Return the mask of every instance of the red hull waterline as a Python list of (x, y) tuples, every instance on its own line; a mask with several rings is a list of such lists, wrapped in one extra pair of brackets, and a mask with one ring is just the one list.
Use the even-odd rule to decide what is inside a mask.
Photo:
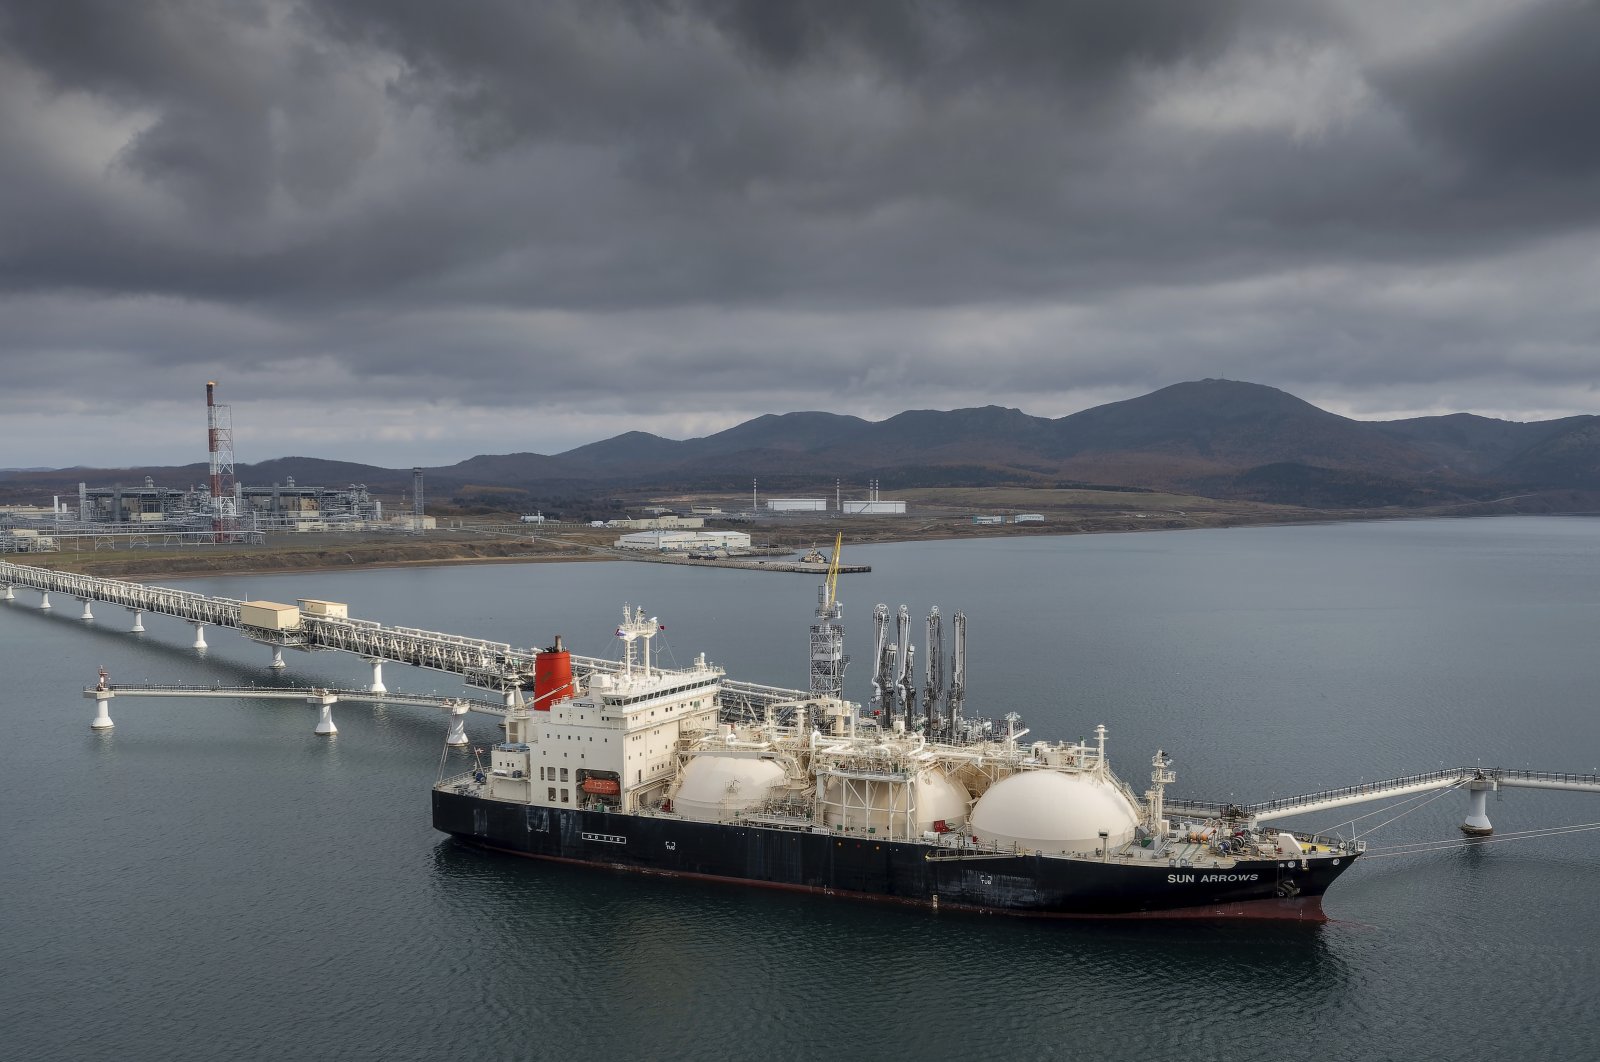
[(464, 837), (460, 839), (479, 847), (511, 855), (574, 866), (748, 887), (817, 894), (848, 899), (971, 913), (1047, 919), (1136, 919), (1269, 920), (1321, 924), (1330, 921), (1323, 909), (1320, 895), (1285, 898), (1275, 898), (1140, 912), (1094, 913), (1043, 912), (969, 905), (880, 895), (871, 893), (709, 874), (632, 866), (620, 863), (605, 863), (515, 850)]

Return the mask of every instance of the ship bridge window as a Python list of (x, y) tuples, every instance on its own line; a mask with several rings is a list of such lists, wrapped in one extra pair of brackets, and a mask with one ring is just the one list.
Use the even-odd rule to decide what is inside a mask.
[(553, 787), (548, 787), (548, 801), (552, 803), (556, 801), (556, 789)]
[(568, 769), (564, 767), (560, 769), (560, 781), (564, 782), (568, 781)]

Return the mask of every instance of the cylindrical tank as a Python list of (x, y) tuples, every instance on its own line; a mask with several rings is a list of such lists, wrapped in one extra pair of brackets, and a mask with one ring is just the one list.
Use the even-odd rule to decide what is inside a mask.
[(534, 659), (534, 692), (533, 709), (547, 712), (553, 704), (571, 697), (574, 693), (570, 654), (564, 647), (562, 640), (558, 635), (554, 645), (537, 653)]
[(971, 830), (980, 840), (1050, 854), (1094, 852), (1101, 844), (1100, 831), (1106, 831), (1108, 846), (1115, 847), (1132, 839), (1139, 815), (1122, 791), (1108, 780), (1088, 773), (1035, 770), (1017, 773), (991, 786), (978, 801), (971, 814)]
[(784, 785), (786, 777), (783, 767), (773, 760), (738, 752), (713, 750), (696, 754), (685, 766), (673, 802), (673, 810), (687, 819), (707, 822), (726, 821), (759, 807), (769, 799), (774, 789)]
[(910, 782), (827, 776), (822, 784), (821, 805), (824, 824), (849, 829), (870, 829), (876, 833), (899, 838), (917, 835), (932, 830), (937, 822), (943, 821), (949, 829), (957, 828), (965, 822), (968, 796), (964, 787), (940, 771), (927, 769), (917, 773)]

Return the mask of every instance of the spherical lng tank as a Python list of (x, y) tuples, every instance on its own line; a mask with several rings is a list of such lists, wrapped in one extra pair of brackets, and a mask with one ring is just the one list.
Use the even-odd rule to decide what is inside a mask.
[(783, 767), (771, 759), (734, 751), (709, 751), (696, 754), (684, 768), (676, 794), (672, 798), (674, 811), (688, 819), (706, 822), (722, 821), (759, 807), (768, 800), (774, 788), (783, 786), (786, 777)]
[(1124, 793), (1109, 780), (1091, 773), (1038, 770), (1019, 772), (989, 787), (974, 808), (970, 819), (972, 833), (983, 842), (1052, 854), (1093, 851), (1101, 845), (1100, 831), (1106, 831), (1108, 845), (1117, 846), (1131, 839), (1140, 817)]

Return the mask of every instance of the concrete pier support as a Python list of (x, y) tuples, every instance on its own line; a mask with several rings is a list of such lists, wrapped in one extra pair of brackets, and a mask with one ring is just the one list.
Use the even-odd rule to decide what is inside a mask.
[(287, 666), (283, 658), (281, 646), (273, 646), (272, 651), (273, 655), (270, 667), (275, 670), (282, 670)]
[(135, 633), (143, 633), (145, 628), (142, 622), (143, 610), (134, 610), (133, 614), (134, 618), (132, 627), (130, 628), (130, 632)]
[(83, 611), (80, 618), (87, 621), (91, 621), (95, 618), (92, 613), (91, 602), (90, 598), (81, 599), (83, 606)]
[(195, 640), (192, 647), (197, 650), (203, 650), (207, 649), (207, 644), (204, 637), (205, 628), (205, 624), (197, 622), (191, 622), (195, 629)]
[(15, 599), (12, 585), (5, 585), (3, 588), (3, 596), (0, 596), (0, 600), (10, 601)]
[(381, 658), (367, 657), (364, 660), (371, 665), (371, 683), (368, 691), (375, 694), (384, 694), (388, 692), (382, 678), (382, 666), (385, 661)]
[(1460, 828), (1463, 833), (1469, 836), (1490, 836), (1493, 832), (1493, 828), (1486, 812), (1487, 797), (1490, 790), (1494, 788), (1494, 783), (1486, 779), (1479, 778), (1469, 783), (1469, 811)]
[(308, 703), (318, 705), (320, 709), (320, 717), (314, 731), (317, 735), (330, 736), (337, 736), (337, 729), (332, 718), (332, 705), (337, 702), (337, 697), (331, 694), (323, 694), (316, 697), (308, 698)]
[(110, 691), (98, 689), (95, 693), (95, 700), (96, 714), (90, 724), (91, 728), (98, 730), (105, 730), (113, 728), (114, 724), (109, 715), (109, 701), (115, 695)]
[(455, 747), (465, 746), (470, 743), (465, 730), (465, 721), (470, 709), (464, 705), (459, 705), (452, 708), (450, 724), (446, 739), (446, 744)]
[(41, 595), (41, 602), (39, 606), (40, 610), (48, 610), (52, 608), (49, 598), (49, 591), (44, 591)]

